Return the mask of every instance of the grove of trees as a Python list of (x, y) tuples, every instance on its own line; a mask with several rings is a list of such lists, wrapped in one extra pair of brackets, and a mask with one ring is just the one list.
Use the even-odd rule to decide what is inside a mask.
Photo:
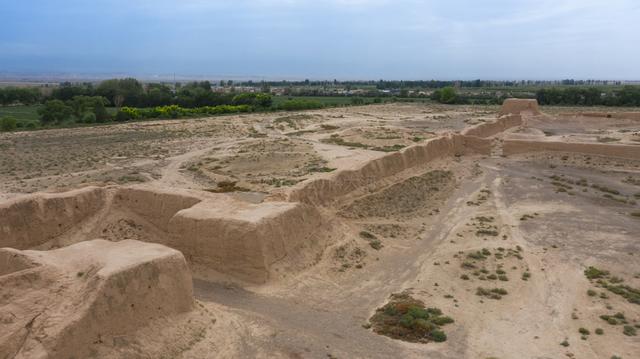
[[(351, 96), (350, 100), (341, 104), (361, 105), (369, 102), (380, 103), (384, 99), (395, 101), (409, 101), (430, 97), (434, 101), (445, 104), (501, 104), (506, 97), (517, 97), (536, 98), (541, 105), (598, 106), (619, 106), (640, 107), (640, 86), (623, 86), (607, 82), (591, 80), (582, 81), (566, 80), (553, 82), (519, 81), (385, 81), (277, 81), (256, 83), (252, 81), (236, 83), (230, 80), (220, 82), (219, 86), (225, 87), (226, 91), (216, 92), (209, 81), (199, 81), (182, 84), (169, 85), (162, 83), (150, 83), (144, 84), (133, 78), (108, 79), (96, 85), (92, 83), (64, 83), (47, 91), (33, 87), (0, 87), (0, 106), (33, 105), (40, 104), (38, 111), (41, 125), (54, 126), (71, 121), (77, 123), (100, 123), (114, 120), (119, 121), (152, 118), (173, 118), (268, 110), (283, 110), (292, 111), (325, 107), (328, 102), (302, 97), (323, 96)], [(9, 119), (0, 121), (0, 129), (7, 131), (17, 128), (32, 128), (38, 125), (35, 119)], [(283, 96), (290, 96), (288, 100), (274, 102), (270, 93), (271, 87), (279, 87)], [(262, 92), (235, 92), (233, 86), (250, 86)], [(506, 89), (520, 86), (522, 90)]]
[(604, 91), (600, 88), (580, 88), (570, 87), (561, 89), (557, 88), (541, 89), (536, 92), (536, 98), (541, 105), (560, 105), (583, 106), (640, 106), (640, 87), (634, 86), (626, 86), (620, 89), (608, 91)]
[(7, 87), (3, 88), (0, 88), (0, 105), (6, 106), (16, 104), (30, 105), (38, 103), (41, 101), (42, 97), (41, 93), (38, 88), (28, 87)]

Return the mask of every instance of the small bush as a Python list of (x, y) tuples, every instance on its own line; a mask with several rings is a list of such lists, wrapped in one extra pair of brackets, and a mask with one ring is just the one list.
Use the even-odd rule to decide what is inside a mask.
[(455, 322), (452, 318), (442, 315), (442, 311), (437, 308), (425, 308), (424, 303), (411, 297), (408, 293), (401, 293), (399, 294), (393, 294), (389, 303), (378, 309), (374, 315), (370, 320), (371, 326), (376, 333), (397, 339), (413, 342), (441, 342), (446, 341), (447, 337), (440, 327)]
[(359, 234), (361, 238), (370, 240), (371, 239), (376, 239), (377, 237), (373, 234), (367, 231), (361, 231)]
[(595, 334), (598, 335), (602, 335), (604, 334), (604, 330), (600, 328), (596, 328), (595, 330)]
[(637, 331), (634, 327), (629, 325), (625, 325), (623, 329), (623, 334), (629, 336), (635, 336), (637, 335)]
[(605, 270), (601, 270), (597, 268), (590, 266), (584, 272), (585, 276), (589, 279), (591, 280), (593, 279), (597, 279), (605, 277), (609, 275), (609, 272)]
[(383, 247), (383, 245), (381, 241), (377, 239), (376, 239), (369, 241), (369, 244), (373, 249), (378, 250), (382, 249)]
[(14, 131), (17, 127), (17, 121), (15, 118), (11, 117), (3, 117), (0, 121), (0, 131), (5, 132)]
[(89, 113), (85, 113), (82, 117), (81, 122), (89, 124), (94, 123), (98, 120), (97, 119), (95, 113), (91, 112), (87, 112)]
[(590, 331), (588, 329), (584, 328), (580, 327), (582, 328), (578, 328), (580, 329), (578, 330), (580, 334), (585, 335), (590, 335)]
[(501, 288), (499, 288), (487, 289), (482, 287), (478, 287), (476, 293), (476, 295), (498, 300), (502, 298), (502, 296), (507, 295), (508, 293), (505, 289)]

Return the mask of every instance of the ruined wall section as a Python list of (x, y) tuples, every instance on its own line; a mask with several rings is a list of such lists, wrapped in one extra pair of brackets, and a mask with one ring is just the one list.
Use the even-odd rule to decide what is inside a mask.
[(42, 244), (65, 233), (95, 214), (106, 205), (106, 189), (97, 187), (87, 187), (82, 189), (61, 193), (44, 193), (29, 195), (11, 200), (0, 204), (0, 247), (9, 247), (17, 249), (28, 249)]
[[(13, 249), (0, 249), (0, 261), (4, 261), (7, 267), (16, 267), (0, 277), (0, 285), (3, 289), (3, 295), (0, 299), (0, 313), (13, 313), (12, 320), (3, 324), (0, 331), (0, 352), (12, 358), (48, 358), (91, 357), (91, 345), (133, 332), (155, 319), (192, 311), (194, 305), (192, 281), (186, 261), (180, 252), (161, 245), (128, 240), (119, 242), (93, 240), (50, 251), (21, 251)], [(6, 258), (20, 258), (9, 263)]]

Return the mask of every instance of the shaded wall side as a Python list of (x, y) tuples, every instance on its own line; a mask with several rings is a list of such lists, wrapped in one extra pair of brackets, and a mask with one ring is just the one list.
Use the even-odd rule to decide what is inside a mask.
[(103, 188), (90, 187), (82, 189), (58, 194), (40, 194), (21, 197), (0, 205), (0, 247), (9, 247), (19, 249), (27, 249), (43, 244), (73, 228), (80, 222), (97, 213), (106, 203), (106, 192)]
[(172, 191), (143, 188), (119, 188), (114, 198), (114, 204), (131, 211), (147, 220), (151, 223), (164, 231), (168, 231), (168, 224), (171, 218), (179, 211), (193, 206), (201, 201), (201, 199), (178, 191)]

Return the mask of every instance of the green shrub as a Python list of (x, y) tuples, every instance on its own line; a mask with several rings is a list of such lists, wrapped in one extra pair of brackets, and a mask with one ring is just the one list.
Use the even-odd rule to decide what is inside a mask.
[(476, 293), (476, 295), (498, 300), (502, 298), (502, 296), (507, 295), (508, 293), (505, 289), (501, 288), (499, 288), (487, 289), (482, 287), (478, 287)]
[(634, 327), (629, 325), (625, 325), (623, 329), (623, 334), (629, 336), (635, 336), (637, 335), (637, 331)]
[(11, 117), (3, 117), (0, 121), (0, 131), (5, 132), (14, 131), (17, 127), (17, 121), (15, 118)]
[(600, 328), (596, 328), (595, 330), (595, 334), (598, 335), (602, 335), (604, 334), (604, 330)]
[(137, 119), (141, 117), (140, 112), (138, 109), (129, 107), (123, 107), (117, 112), (115, 120), (120, 122)]
[(597, 279), (605, 277), (609, 275), (609, 272), (605, 270), (601, 270), (597, 268), (590, 266), (584, 272), (585, 276), (589, 279)]
[(375, 314), (370, 318), (370, 325), (374, 332), (397, 339), (413, 342), (441, 342), (446, 340), (446, 336), (440, 327), (454, 322), (453, 318), (443, 316), (441, 310), (437, 308), (425, 308), (424, 303), (413, 298), (408, 293), (392, 294), (390, 302), (381, 308), (377, 309)]
[(454, 323), (454, 320), (451, 318), (447, 316), (439, 316), (441, 317), (436, 317), (432, 320), (436, 325), (440, 326), (452, 323)]
[(73, 111), (72, 107), (66, 105), (63, 101), (59, 100), (50, 100), (45, 102), (44, 106), (38, 109), (38, 112), (40, 116), (40, 119), (43, 124), (58, 124), (69, 119), (73, 115)]
[(443, 331), (439, 330), (433, 330), (431, 333), (431, 335), (432, 339), (436, 342), (443, 342), (447, 340), (447, 336), (446, 335)]
[(89, 113), (85, 113), (82, 117), (81, 122), (89, 124), (91, 123), (95, 123), (97, 120), (97, 119), (96, 115), (92, 112), (87, 112)]
[(381, 241), (377, 239), (376, 239), (369, 241), (369, 244), (373, 249), (378, 250), (382, 249), (383, 247), (383, 245)]
[(361, 231), (359, 234), (361, 238), (369, 240), (372, 239), (376, 239), (377, 237), (373, 234), (367, 231)]

